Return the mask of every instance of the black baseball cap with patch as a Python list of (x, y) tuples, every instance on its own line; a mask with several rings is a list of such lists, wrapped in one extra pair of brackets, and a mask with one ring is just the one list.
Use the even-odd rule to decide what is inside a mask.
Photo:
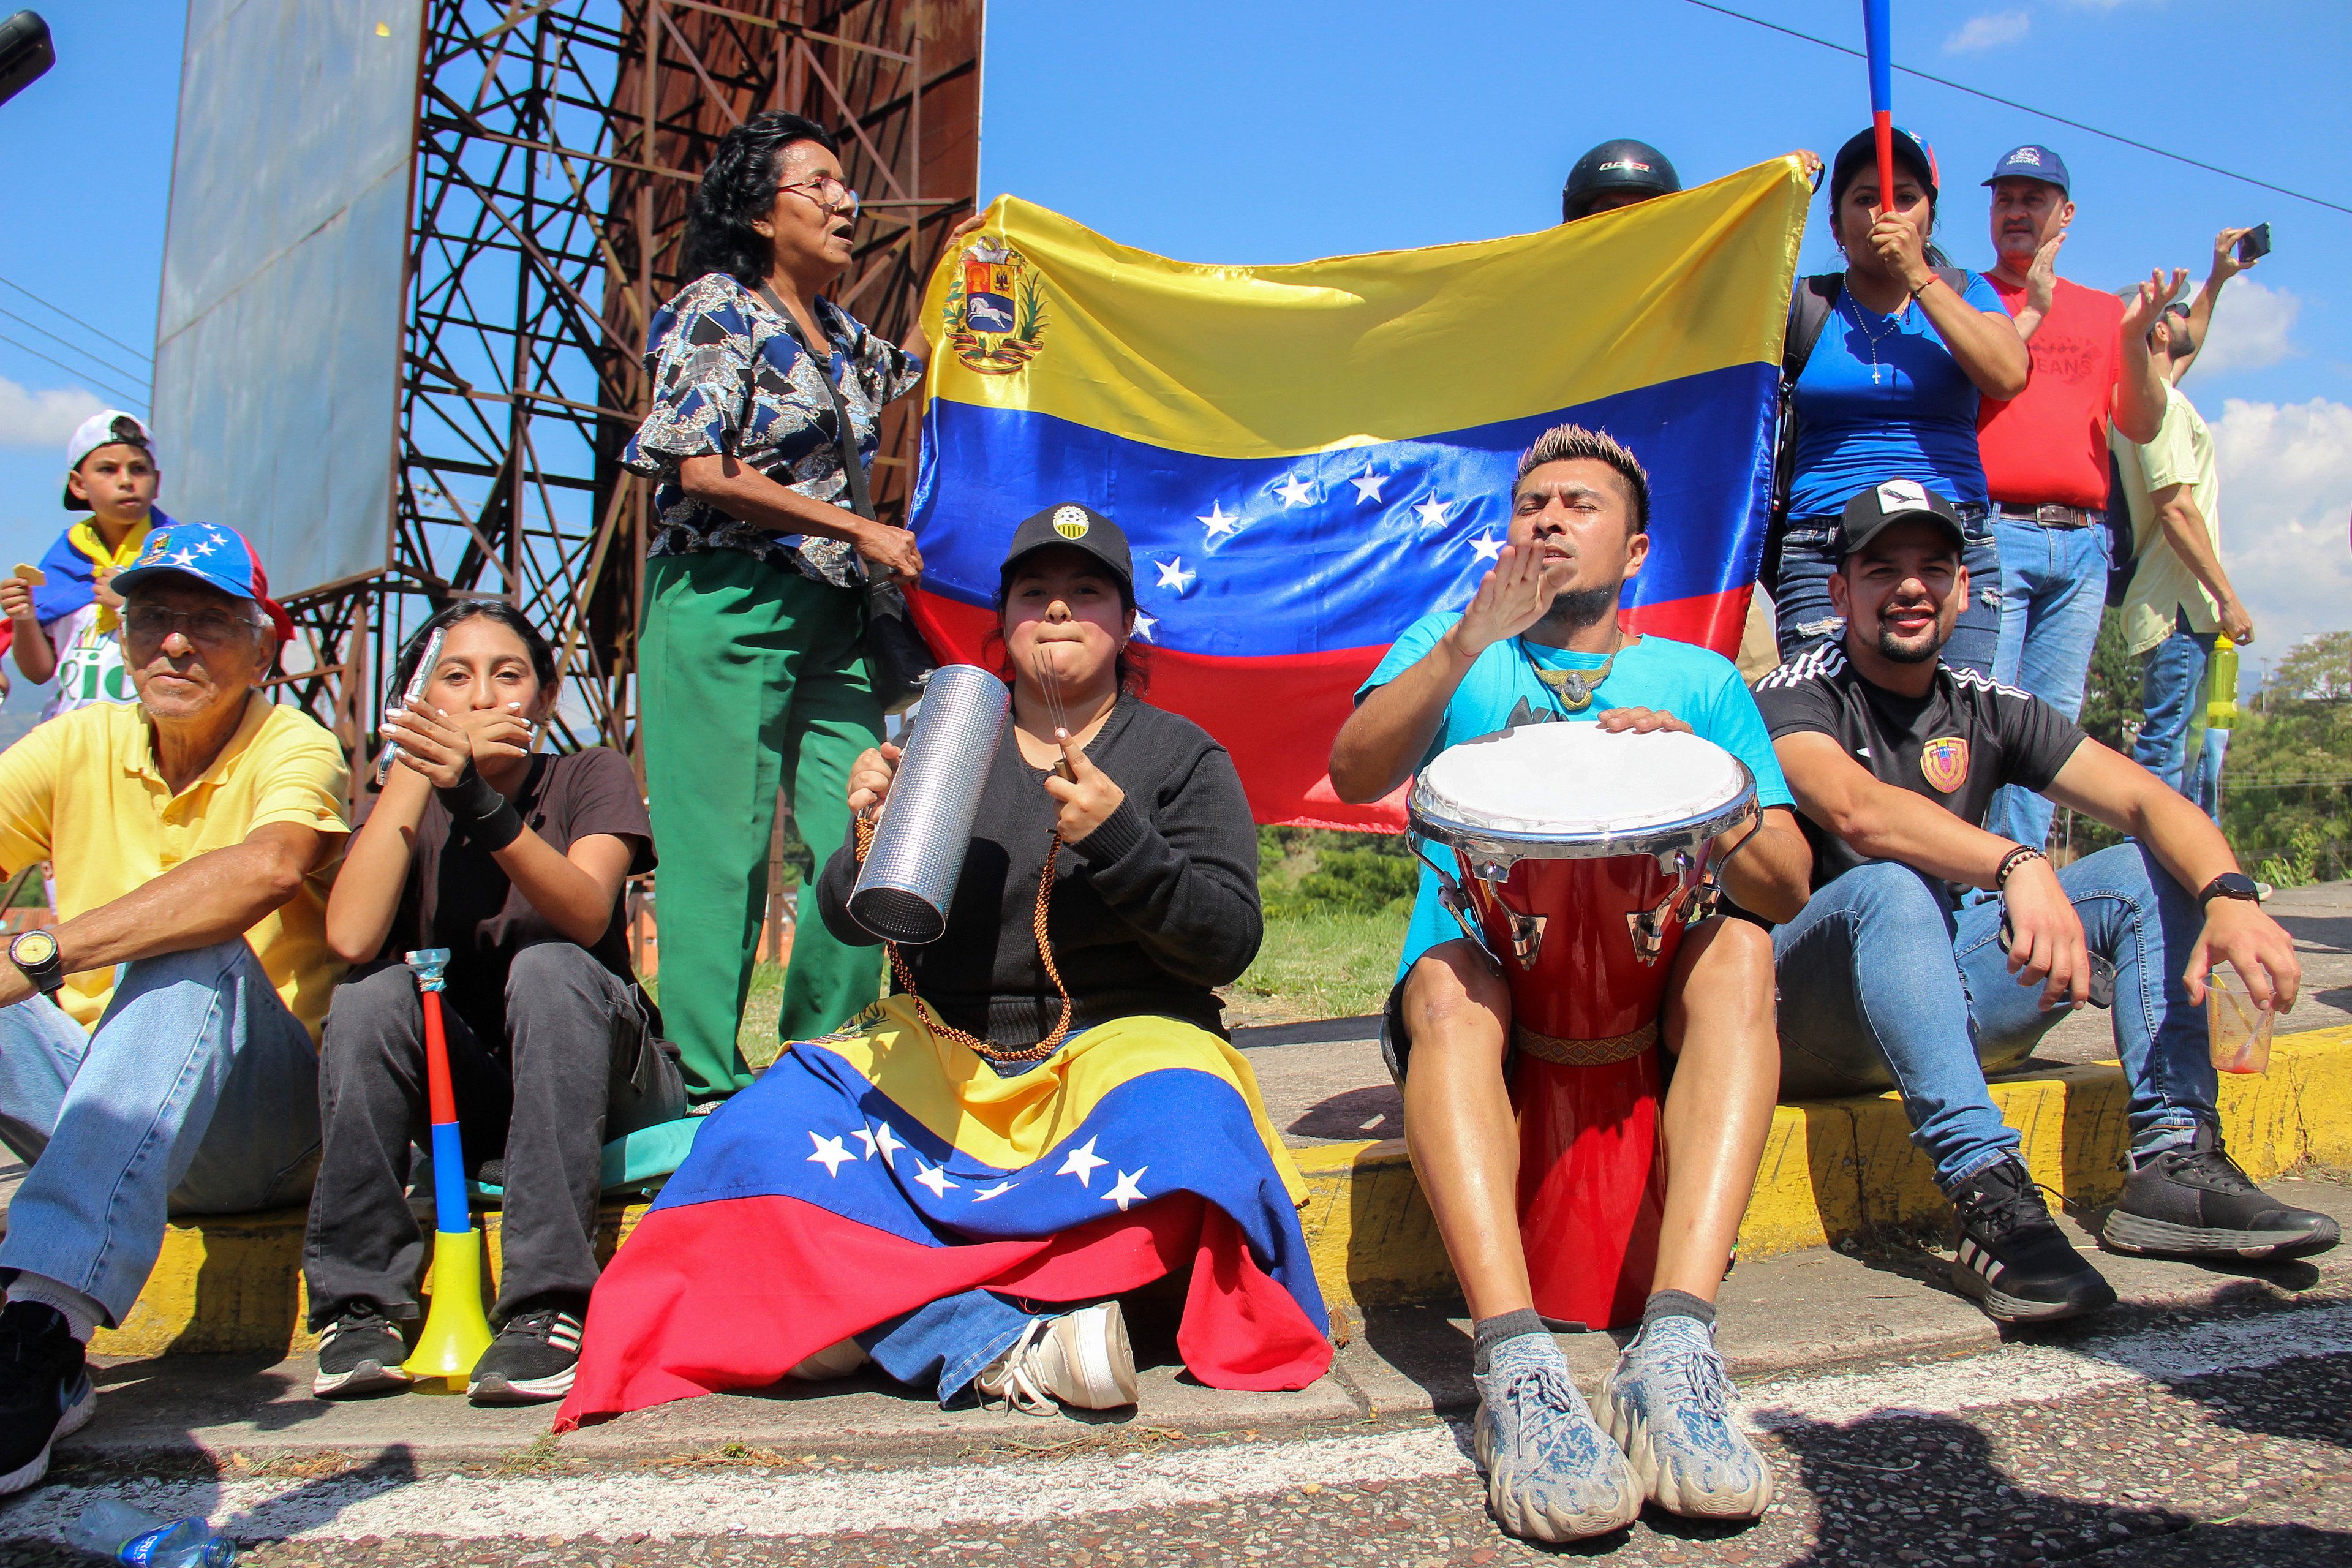
[(1023, 521), (1015, 530), (1000, 571), (1000, 590), (1007, 583), (1019, 561), (1039, 550), (1054, 547), (1073, 548), (1091, 555), (1106, 566), (1132, 595), (1133, 574), (1131, 551), (1125, 534), (1111, 519), (1080, 503), (1065, 501), (1048, 507)]
[(1843, 511), (1838, 544), (1841, 557), (1863, 547), (1894, 523), (1915, 519), (1937, 523), (1948, 536), (1956, 550), (1965, 552), (1967, 542), (1964, 525), (1953, 502), (1914, 480), (1896, 479), (1863, 489), (1849, 500)]

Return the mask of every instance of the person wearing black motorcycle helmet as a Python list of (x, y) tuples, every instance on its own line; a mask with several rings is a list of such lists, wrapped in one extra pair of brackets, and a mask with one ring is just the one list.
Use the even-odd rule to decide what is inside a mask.
[(1579, 158), (1563, 187), (1563, 222), (1569, 222), (1679, 191), (1683, 188), (1674, 166), (1664, 154), (1645, 142), (1626, 138), (1601, 142)]

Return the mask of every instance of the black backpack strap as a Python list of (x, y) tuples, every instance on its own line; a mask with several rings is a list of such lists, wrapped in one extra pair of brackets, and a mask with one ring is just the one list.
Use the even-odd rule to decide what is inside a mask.
[(1802, 278), (1791, 293), (1782, 361), (1782, 395), (1785, 399), (1802, 373), (1843, 288), (1843, 273), (1831, 273)]
[(1785, 333), (1781, 376), (1779, 388), (1779, 413), (1767, 547), (1766, 576), (1775, 576), (1769, 563), (1777, 553), (1774, 537), (1784, 523), (1793, 478), (1797, 433), (1793, 399), (1795, 385), (1823, 331), (1843, 288), (1843, 274), (1832, 273), (1801, 278), (1792, 291)]
[[(818, 363), (819, 377), (827, 391), (835, 418), (835, 444), (844, 469), (853, 510), (857, 517), (870, 521), (876, 518), (865, 471), (856, 451), (853, 424), (844, 398), (831, 377), (829, 364)], [(767, 304), (782, 321), (803, 351), (814, 359), (814, 350), (802, 338), (796, 321), (772, 286), (763, 282), (758, 290)]]

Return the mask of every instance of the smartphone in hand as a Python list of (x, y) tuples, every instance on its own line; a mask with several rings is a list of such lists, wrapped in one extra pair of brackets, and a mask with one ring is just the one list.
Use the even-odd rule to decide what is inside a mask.
[(2271, 224), (2264, 222), (2254, 226), (2242, 236), (2237, 246), (2238, 260), (2242, 264), (2249, 264), (2270, 253), (2273, 247)]
[[(2104, 1009), (2110, 1009), (2114, 1003), (2116, 970), (2114, 963), (2094, 951), (2087, 954), (2090, 973), (2087, 988), (2087, 1002), (2091, 1005)], [(2013, 932), (2005, 910), (1998, 936), (1999, 945), (2005, 955), (2011, 951)]]

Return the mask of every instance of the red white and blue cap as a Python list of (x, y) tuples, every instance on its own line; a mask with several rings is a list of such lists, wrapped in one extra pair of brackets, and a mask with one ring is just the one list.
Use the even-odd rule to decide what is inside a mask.
[(269, 616), (281, 644), (292, 640), (292, 625), (287, 612), (268, 595), (266, 574), (248, 541), (235, 529), (209, 522), (175, 521), (151, 531), (138, 560), (111, 578), (112, 588), (125, 595), (148, 579), (169, 575), (188, 577), (230, 595), (252, 600)]
[(2063, 160), (2053, 150), (2036, 144), (2024, 144), (2012, 149), (1997, 163), (1990, 175), (1981, 183), (1989, 187), (2003, 178), (2025, 178), (2050, 184), (2070, 196), (2070, 174)]

